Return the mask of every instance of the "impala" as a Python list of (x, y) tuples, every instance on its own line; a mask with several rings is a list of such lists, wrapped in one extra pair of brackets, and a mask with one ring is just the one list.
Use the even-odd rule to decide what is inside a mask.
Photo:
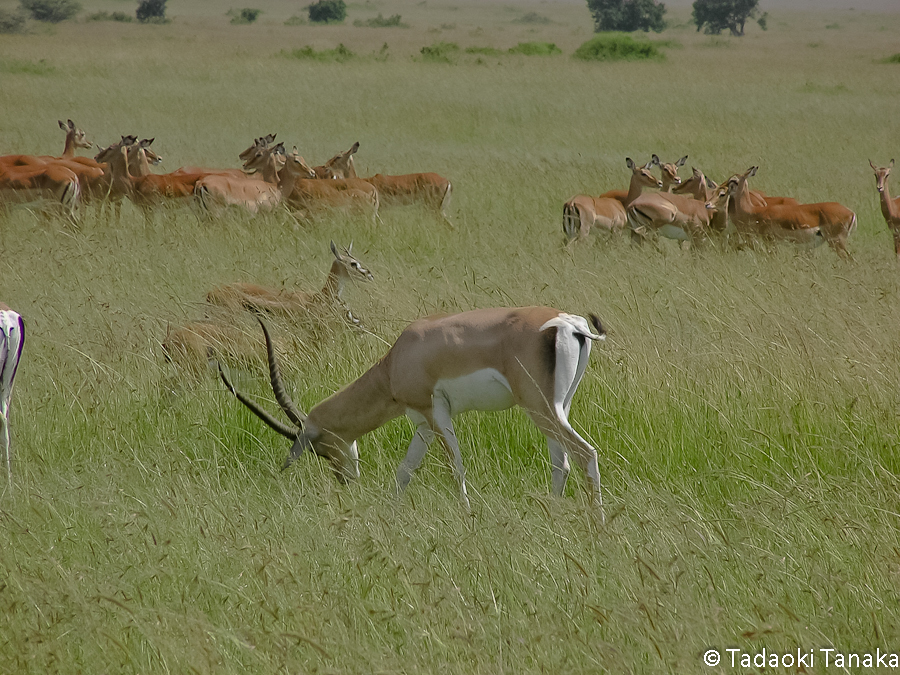
[[(203, 175), (210, 174), (221, 174), (239, 176), (246, 175), (242, 169), (228, 168), (230, 169), (214, 169), (192, 166), (182, 166), (170, 174), (173, 176), (180, 174)], [(250, 161), (255, 155), (257, 150), (268, 148), (270, 144), (274, 141), (276, 134), (269, 134), (266, 136), (257, 138), (248, 148), (240, 153), (239, 157), (242, 162)]]
[(313, 167), (316, 177), (321, 179), (342, 178), (357, 178), (352, 157), (359, 150), (359, 142), (355, 142), (351, 148), (334, 156), (323, 165)]
[(372, 281), (373, 275), (352, 254), (352, 244), (340, 252), (332, 240), (330, 247), (334, 257), (323, 288), (315, 293), (270, 288), (248, 283), (234, 283), (216, 287), (207, 294), (207, 302), (234, 310), (249, 310), (257, 312), (267, 312), (289, 316), (318, 313), (317, 310), (342, 309), (351, 323), (358, 324), (360, 320), (354, 316), (342, 299), (343, 289), (348, 281)]
[(748, 178), (756, 175), (758, 167), (754, 166), (729, 183), (735, 208), (732, 219), (739, 234), (760, 237), (767, 240), (784, 239), (798, 243), (816, 246), (823, 240), (830, 245), (841, 258), (849, 258), (846, 246), (848, 237), (856, 229), (857, 217), (850, 209), (836, 202), (828, 202), (809, 204), (770, 204), (761, 207), (753, 204), (749, 195)]
[(0, 165), (12, 165), (17, 166), (46, 163), (61, 160), (80, 163), (93, 168), (98, 168), (98, 164), (89, 158), (76, 156), (75, 152), (76, 148), (90, 149), (92, 145), (86, 138), (85, 132), (75, 126), (71, 119), (66, 122), (58, 121), (59, 126), (66, 134), (64, 149), (62, 155), (58, 157), (48, 156), (16, 155), (0, 156)]
[[(436, 173), (428, 172), (399, 175), (386, 175), (380, 174), (360, 179), (370, 184), (376, 189), (382, 202), (386, 204), (401, 204), (422, 203), (427, 207), (437, 211), (448, 226), (455, 229), (449, 218), (448, 210), (452, 193), (452, 185), (450, 181)], [(359, 178), (356, 172), (353, 157), (359, 147), (358, 141), (347, 151), (332, 158), (324, 167), (336, 178), (353, 179)]]
[(356, 179), (336, 179), (326, 180), (316, 179), (314, 170), (308, 166), (294, 148), (293, 154), (287, 156), (281, 175), (279, 184), (282, 190), (284, 203), (289, 206), (309, 215), (328, 208), (349, 208), (371, 213), (373, 222), (377, 222), (380, 203), (378, 191), (369, 183)]
[(8, 477), (11, 481), (12, 471), (12, 465), (8, 416), (14, 380), (25, 339), (24, 322), (21, 316), (4, 304), (0, 302), (0, 442), (7, 466)]
[(201, 376), (206, 368), (213, 365), (217, 359), (246, 364), (258, 364), (260, 360), (261, 340), (231, 320), (204, 319), (176, 327), (167, 326), (167, 333), (162, 345), (166, 360), (197, 377)]
[(879, 193), (881, 209), (885, 221), (892, 233), (894, 240), (895, 254), (900, 261), (900, 197), (892, 199), (890, 195), (887, 180), (894, 165), (893, 158), (886, 167), (878, 168), (869, 160), (870, 165), (875, 172), (876, 188)]
[(78, 176), (71, 169), (55, 164), (9, 167), (0, 167), (0, 205), (26, 204), (47, 201), (60, 206), (65, 217), (74, 225), (77, 221), (76, 212), (81, 192)]
[(652, 162), (656, 165), (660, 167), (661, 171), (662, 192), (670, 193), (673, 191), (673, 187), (681, 185), (682, 181), (677, 174), (679, 168), (685, 165), (688, 155), (684, 156), (674, 163), (663, 163), (656, 154), (652, 154)]
[[(680, 194), (661, 192), (650, 194), (643, 194), (632, 202), (627, 209), (628, 224), (631, 231), (632, 241), (639, 243), (653, 233), (672, 239), (691, 242), (696, 244), (706, 239), (712, 219), (720, 211), (716, 207), (708, 208), (706, 199), (696, 199)], [(706, 178), (696, 169), (697, 173), (696, 184), (698, 192), (706, 189)]]
[(280, 160), (284, 155), (283, 143), (270, 148), (257, 147), (253, 155), (245, 165), (245, 169), (250, 165), (257, 170), (259, 177), (229, 175), (225, 174), (209, 174), (197, 181), (194, 192), (206, 209), (210, 210), (213, 203), (222, 206), (238, 206), (247, 210), (253, 216), (262, 211), (271, 211), (281, 202), (282, 198), (278, 175)]
[(272, 388), (279, 404), (294, 426), (278, 421), (230, 384), (220, 366), (220, 375), (231, 392), (271, 428), (294, 442), (282, 468), (286, 468), (307, 450), (328, 460), (341, 483), (359, 477), (357, 439), (405, 413), (417, 428), (396, 476), (397, 487), (404, 490), (436, 434), (452, 456), (463, 503), (469, 507), (463, 462), (452, 421), (453, 416), (471, 410), (502, 410), (517, 405), (524, 409), (548, 441), (553, 493), (562, 495), (568, 476), (570, 451), (586, 475), (596, 504), (602, 503), (596, 450), (573, 429), (568, 420), (572, 399), (587, 367), (591, 341), (604, 339), (605, 333), (597, 317), (590, 315), (596, 335), (584, 318), (547, 307), (481, 309), (450, 315), (438, 315), (414, 321), (401, 334), (385, 356), (359, 378), (312, 408), (307, 416), (297, 409), (285, 392), (268, 329), (260, 318), (266, 342)]
[(563, 209), (563, 230), (568, 240), (586, 241), (592, 228), (597, 228), (611, 233), (623, 229), (626, 224), (626, 207), (641, 194), (644, 187), (662, 187), (662, 183), (649, 170), (654, 165), (653, 160), (642, 166), (636, 165), (631, 158), (626, 158), (626, 165), (633, 172), (628, 190), (623, 192), (621, 198), (609, 195), (620, 191), (607, 192), (602, 197), (593, 197), (586, 195), (577, 195), (565, 203)]

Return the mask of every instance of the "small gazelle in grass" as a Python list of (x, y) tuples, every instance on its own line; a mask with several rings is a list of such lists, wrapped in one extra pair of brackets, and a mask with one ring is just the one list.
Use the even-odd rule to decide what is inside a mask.
[(12, 466), (8, 416), (14, 380), (25, 339), (24, 328), (24, 322), (21, 316), (4, 304), (0, 302), (0, 445), (5, 456), (8, 476), (11, 481), (12, 471)]
[(232, 386), (220, 367), (220, 375), (230, 391), (271, 428), (294, 442), (284, 464), (285, 469), (307, 450), (329, 460), (341, 483), (359, 477), (357, 439), (405, 413), (417, 428), (396, 476), (397, 487), (403, 491), (436, 435), (451, 453), (463, 503), (468, 507), (464, 465), (451, 419), (457, 414), (472, 410), (495, 411), (521, 405), (548, 441), (553, 493), (562, 495), (568, 476), (570, 451), (588, 479), (593, 499), (602, 504), (597, 451), (571, 427), (568, 417), (572, 400), (587, 366), (592, 341), (605, 339), (605, 332), (598, 318), (591, 314), (591, 324), (584, 318), (547, 307), (479, 309), (451, 315), (438, 315), (414, 321), (401, 334), (386, 355), (359, 378), (303, 414), (286, 394), (269, 332), (264, 322), (260, 320), (266, 340), (271, 382), (277, 402), (294, 426), (280, 422)]
[(876, 167), (869, 159), (869, 164), (875, 173), (876, 187), (879, 194), (880, 204), (884, 219), (893, 236), (896, 257), (900, 260), (900, 197), (891, 199), (887, 182), (895, 162), (893, 158), (886, 167)]
[(372, 273), (356, 258), (352, 255), (352, 244), (340, 251), (332, 240), (329, 247), (334, 257), (323, 288), (313, 293), (301, 291), (266, 287), (255, 284), (237, 282), (216, 287), (207, 293), (207, 302), (234, 310), (247, 310), (293, 316), (311, 313), (323, 309), (341, 308), (350, 322), (358, 324), (359, 320), (354, 316), (342, 299), (343, 290), (347, 282), (360, 281), (367, 282), (373, 279)]

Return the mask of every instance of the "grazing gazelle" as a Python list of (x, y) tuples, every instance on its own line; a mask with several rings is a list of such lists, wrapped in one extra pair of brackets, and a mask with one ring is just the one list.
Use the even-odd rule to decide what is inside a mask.
[(11, 480), (12, 472), (8, 416), (13, 384), (24, 342), (24, 322), (21, 316), (4, 304), (0, 302), (0, 444), (5, 455), (8, 475)]
[(283, 424), (230, 384), (220, 367), (220, 375), (232, 394), (274, 430), (294, 442), (284, 464), (285, 469), (307, 450), (330, 461), (337, 478), (342, 482), (359, 477), (357, 439), (405, 413), (418, 428), (396, 473), (397, 488), (404, 490), (436, 434), (452, 455), (463, 502), (468, 506), (464, 467), (451, 417), (470, 410), (497, 411), (521, 405), (544, 435), (549, 445), (553, 493), (561, 495), (569, 474), (569, 451), (588, 478), (593, 498), (601, 504), (597, 451), (571, 427), (568, 417), (572, 399), (586, 369), (592, 340), (603, 340), (606, 334), (597, 317), (590, 315), (596, 335), (585, 318), (547, 307), (481, 309), (448, 315), (437, 315), (412, 322), (401, 334), (386, 355), (359, 378), (312, 408), (307, 416), (298, 410), (285, 391), (267, 327), (259, 319), (265, 334), (272, 387), (279, 405), (295, 426)]

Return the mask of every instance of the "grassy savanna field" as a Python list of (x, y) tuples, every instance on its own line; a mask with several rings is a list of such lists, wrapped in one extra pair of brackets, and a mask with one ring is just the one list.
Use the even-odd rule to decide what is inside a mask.
[[(671, 6), (663, 62), (583, 63), (570, 56), (593, 33), (584, 2), (371, 2), (352, 4), (344, 26), (283, 25), (303, 7), (278, 0), (252, 3), (265, 12), (255, 25), (230, 25), (225, 2), (171, 1), (167, 26), (83, 21), (96, 10), (134, 12), (132, 2), (86, 0), (80, 20), (0, 38), (0, 153), (59, 154), (63, 139), (55, 121), (71, 118), (102, 146), (130, 133), (152, 138), (168, 172), (184, 164), (231, 167), (253, 138), (272, 132), (316, 164), (360, 140), (359, 174), (435, 171), (452, 179), (454, 232), (419, 208), (384, 209), (382, 225), (339, 214), (303, 225), (282, 211), (252, 220), (232, 213), (210, 222), (186, 207), (160, 211), (150, 223), (127, 203), (118, 222), (85, 207), (78, 230), (18, 208), (0, 219), (0, 298), (25, 316), (28, 335), (12, 405), (14, 480), (0, 490), (0, 671), (38, 673), (278, 673), (725, 672), (730, 664), (708, 669), (700, 658), (708, 648), (785, 652), (833, 646), (846, 652), (900, 651), (900, 275), (867, 160), (882, 166), (900, 153), (900, 64), (880, 62), (898, 51), (899, 13), (887, 3), (844, 7), (769, 6), (768, 32), (751, 23), (744, 38), (699, 35), (689, 24), (689, 4)], [(468, 473), (472, 512), (462, 509), (446, 459), (435, 445), (404, 497), (394, 498), (393, 475), (412, 435), (411, 423), (398, 419), (361, 440), (361, 480), (341, 487), (324, 464), (308, 456), (281, 473), (287, 444), (243, 409), (210, 373), (196, 379), (165, 362), (160, 345), (168, 328), (205, 316), (205, 291), (230, 280), (319, 289), (330, 261), (329, 240), (350, 243), (376, 281), (348, 288), (346, 298), (367, 329), (273, 321), (292, 394), (304, 410), (366, 370), (411, 320), (432, 312), (506, 305), (548, 304), (573, 313), (598, 312), (610, 337), (596, 348), (571, 413), (574, 426), (599, 449), (607, 524), (588, 503), (576, 468), (563, 499), (552, 498), (544, 440), (521, 411), (461, 416), (456, 424)], [(807, 201), (840, 201), (859, 215), (847, 262), (828, 250), (682, 250), (671, 241), (641, 248), (598, 237), (569, 251), (562, 245), (561, 204), (579, 191), (594, 194), (627, 185), (626, 155), (643, 164), (655, 152), (668, 162), (683, 155), (716, 180), (759, 164), (753, 187)], [(460, 55), (452, 64), (423, 61), (419, 49), (438, 42), (506, 50), (525, 40), (555, 42), (562, 56)], [(260, 358), (228, 363), (235, 381), (273, 407), (258, 343)], [(358, 56), (345, 62), (302, 60), (287, 55), (305, 46), (332, 50), (342, 43)], [(355, 27), (378, 13), (401, 14), (408, 28)], [(553, 22), (516, 22), (531, 11)], [(818, 651), (812, 672), (828, 672)]]

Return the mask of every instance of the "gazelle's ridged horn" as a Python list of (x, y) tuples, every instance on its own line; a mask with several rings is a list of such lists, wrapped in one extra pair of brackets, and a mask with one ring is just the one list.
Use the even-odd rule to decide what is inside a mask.
[(219, 374), (226, 387), (235, 395), (237, 399), (249, 409), (271, 428), (278, 433), (292, 440), (296, 440), (299, 430), (289, 426), (276, 419), (260, 407), (254, 401), (238, 390), (234, 388), (226, 376), (220, 363), (217, 363)]
[(306, 421), (306, 415), (297, 408), (286, 392), (283, 385), (279, 367), (270, 335), (267, 326), (260, 316), (257, 315), (257, 319), (262, 327), (265, 337), (271, 384), (277, 401), (284, 412), (288, 417), (298, 428), (302, 428)]

